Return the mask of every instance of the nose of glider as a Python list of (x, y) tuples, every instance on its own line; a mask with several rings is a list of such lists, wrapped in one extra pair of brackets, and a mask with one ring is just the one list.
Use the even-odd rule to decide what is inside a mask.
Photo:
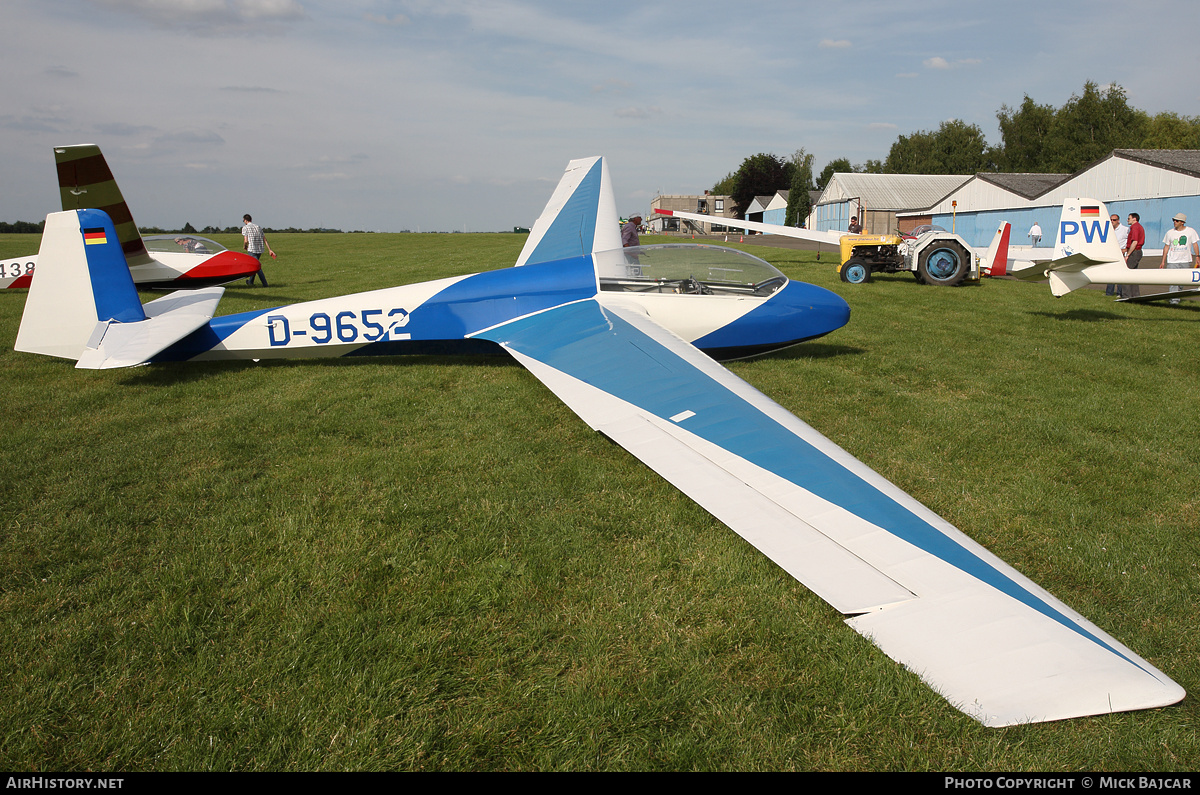
[(850, 315), (850, 307), (842, 297), (825, 288), (802, 282), (790, 281), (779, 297), (782, 303), (781, 309), (787, 312), (789, 317), (795, 317), (795, 326), (802, 334), (796, 341), (800, 341), (817, 338), (840, 328), (848, 323)]
[(226, 250), (215, 254), (181, 275), (177, 281), (181, 283), (187, 282), (189, 286), (199, 286), (223, 284), (238, 279), (242, 279), (256, 273), (261, 266), (259, 260), (247, 254)]
[(790, 281), (786, 286), (752, 311), (694, 343), (699, 348), (717, 359), (735, 359), (757, 355), (820, 337), (844, 326), (849, 321), (850, 307), (840, 296), (826, 289), (802, 282)]

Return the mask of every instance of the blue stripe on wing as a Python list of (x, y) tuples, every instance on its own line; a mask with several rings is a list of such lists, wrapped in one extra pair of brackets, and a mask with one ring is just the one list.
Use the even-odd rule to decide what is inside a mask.
[(480, 336), (492, 339), (667, 421), (685, 412), (695, 412), (677, 423), (688, 431), (851, 512), (1047, 616), (1132, 663), (1142, 667), (1006, 575), (795, 434), (655, 340), (591, 300), (562, 307), (508, 324)]

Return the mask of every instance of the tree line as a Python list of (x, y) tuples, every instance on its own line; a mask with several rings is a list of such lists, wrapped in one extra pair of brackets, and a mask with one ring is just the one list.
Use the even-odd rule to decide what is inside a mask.
[(1030, 173), (1073, 173), (1119, 149), (1200, 149), (1200, 117), (1185, 117), (1168, 111), (1153, 116), (1130, 106), (1124, 89), (1115, 84), (1102, 88), (1088, 80), (1081, 94), (1073, 94), (1060, 108), (1038, 104), (1027, 94), (1017, 109), (1003, 104), (996, 114), (1002, 136), (999, 146), (989, 146), (980, 127), (957, 120), (943, 122), (938, 129), (902, 135), (893, 143), (886, 158), (853, 165), (847, 158), (835, 158), (814, 179), (811, 156), (802, 147), (787, 158), (761, 153), (746, 158), (736, 172), (730, 172), (713, 186), (712, 193), (730, 196), (739, 209), (748, 207), (755, 195), (773, 195), (777, 190), (790, 189), (786, 223), (793, 226), (811, 211), (810, 190), (823, 190), (834, 173), (969, 174), (984, 172)]

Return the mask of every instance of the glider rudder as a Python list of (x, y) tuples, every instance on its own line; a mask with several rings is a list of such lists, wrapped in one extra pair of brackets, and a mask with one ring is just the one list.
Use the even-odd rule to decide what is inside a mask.
[(1001, 277), (1007, 274), (1008, 251), (1012, 224), (1002, 221), (985, 255), (981, 271), (992, 277)]
[(62, 210), (91, 209), (103, 210), (111, 218), (128, 265), (140, 265), (152, 262), (129, 208), (99, 147), (95, 143), (54, 147)]
[(98, 322), (111, 321), (126, 323), (144, 320), (145, 316), (112, 220), (102, 210), (86, 209), (51, 213), (47, 217), (36, 267), (15, 345), (15, 350), (78, 360)]

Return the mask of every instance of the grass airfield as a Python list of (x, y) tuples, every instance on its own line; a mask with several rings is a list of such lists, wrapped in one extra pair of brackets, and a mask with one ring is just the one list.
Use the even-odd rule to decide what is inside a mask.
[[(995, 730), (976, 724), (842, 623), (840, 615), (623, 450), (591, 431), (520, 366), (504, 357), (190, 364), (83, 373), (66, 361), (12, 352), (25, 291), (0, 293), (0, 452), (7, 483), (0, 497), (0, 768), (11, 770), (686, 770), (1188, 771), (1200, 768), (1197, 696), (1170, 708)], [(999, 280), (953, 289), (923, 287), (904, 274), (853, 287), (838, 282), (831, 255), (738, 244), (794, 277), (836, 290), (852, 305), (851, 324), (824, 339), (729, 367), (1194, 692), (1200, 695), (1200, 507), (1195, 407), (1200, 405), (1200, 307), (1118, 305), (1091, 290), (1053, 299), (1046, 286)], [(225, 314), (511, 265), (524, 235), (270, 235), (280, 259), (265, 265), (271, 288), (230, 287), (218, 311)], [(38, 236), (0, 235), (0, 258), (36, 251)]]

